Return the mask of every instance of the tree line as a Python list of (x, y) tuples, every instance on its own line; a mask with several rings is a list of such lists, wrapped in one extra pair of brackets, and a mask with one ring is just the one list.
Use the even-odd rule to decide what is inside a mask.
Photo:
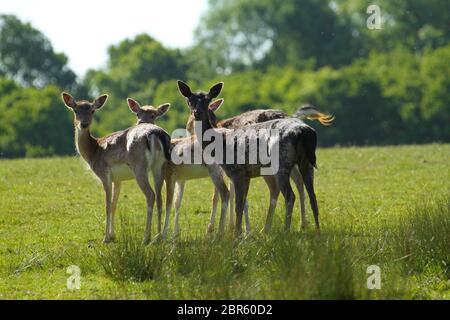
[(143, 104), (158, 105), (165, 102), (173, 103), (171, 110), (158, 124), (169, 131), (185, 126), (188, 110), (176, 87), (176, 79), (186, 80), (195, 88), (206, 88), (218, 81), (225, 81), (223, 93), (226, 102), (217, 113), (219, 118), (225, 118), (254, 108), (279, 108), (292, 113), (302, 104), (310, 103), (337, 116), (334, 126), (326, 128), (317, 127), (320, 146), (347, 145), (371, 145), (424, 143), (436, 141), (450, 142), (450, 66), (449, 19), (450, 5), (448, 1), (426, 0), (371, 1), (380, 7), (383, 20), (381, 30), (371, 30), (366, 27), (368, 2), (361, 0), (284, 0), (211, 0), (195, 32), (195, 43), (187, 49), (169, 49), (148, 34), (141, 34), (109, 47), (106, 67), (90, 70), (81, 78), (67, 66), (68, 60), (64, 54), (55, 52), (49, 40), (31, 25), (11, 15), (0, 15), (0, 157), (9, 157), (62, 155), (74, 153), (71, 116), (60, 103), (60, 92), (65, 89), (81, 99), (107, 93), (111, 96), (105, 109), (98, 113), (93, 130), (96, 135), (102, 135), (134, 125), (135, 120), (124, 101), (129, 95)]

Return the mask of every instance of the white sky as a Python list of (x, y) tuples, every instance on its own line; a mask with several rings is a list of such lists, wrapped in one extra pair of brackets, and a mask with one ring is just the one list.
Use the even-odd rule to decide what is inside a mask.
[(129, 0), (123, 1), (109, 0), (0, 0), (0, 14), (16, 14), (21, 20), (29, 22), (49, 38), (57, 52), (64, 52), (69, 58), (69, 65), (80, 77), (88, 69), (103, 66), (107, 58), (107, 49), (109, 45), (118, 43), (122, 40), (143, 32), (147, 33), (169, 47), (185, 47), (191, 44), (193, 40), (193, 32), (206, 8), (207, 0)]

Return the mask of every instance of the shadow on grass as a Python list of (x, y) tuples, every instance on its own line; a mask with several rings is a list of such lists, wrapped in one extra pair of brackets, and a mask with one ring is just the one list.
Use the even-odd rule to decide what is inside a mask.
[[(280, 230), (275, 230), (270, 235), (254, 234), (244, 239), (234, 240), (230, 235), (220, 239), (200, 236), (164, 241), (147, 246), (142, 241), (141, 224), (122, 218), (119, 242), (98, 249), (98, 259), (106, 274), (113, 279), (122, 282), (140, 282), (145, 284), (144, 292), (149, 298), (170, 299), (360, 299), (374, 298), (391, 299), (418, 297), (411, 288), (414, 284), (410, 277), (432, 267), (439, 282), (448, 283), (449, 272), (450, 214), (450, 197), (422, 203), (401, 216), (395, 217), (378, 228), (369, 230), (367, 236), (355, 235), (349, 230), (325, 230), (319, 238), (312, 232), (292, 232), (287, 234)], [(374, 264), (379, 265), (382, 271), (382, 290), (367, 290), (367, 267)]]

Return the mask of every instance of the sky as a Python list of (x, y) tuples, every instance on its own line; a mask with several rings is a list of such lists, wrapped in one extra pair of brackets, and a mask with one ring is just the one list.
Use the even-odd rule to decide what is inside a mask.
[(81, 77), (89, 68), (98, 68), (104, 65), (107, 59), (107, 49), (110, 45), (144, 32), (162, 42), (165, 46), (181, 48), (189, 46), (193, 40), (194, 30), (207, 6), (207, 0), (129, 0), (123, 1), (91, 0), (0, 0), (0, 14), (14, 14), (24, 21), (31, 23), (33, 27), (43, 32), (50, 40), (56, 52), (63, 52), (69, 57), (69, 66)]

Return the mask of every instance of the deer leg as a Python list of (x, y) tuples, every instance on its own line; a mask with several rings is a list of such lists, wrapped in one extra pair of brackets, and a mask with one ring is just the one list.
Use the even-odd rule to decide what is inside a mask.
[(233, 182), (235, 186), (235, 196), (236, 198), (235, 205), (236, 216), (235, 235), (239, 237), (242, 233), (242, 224), (243, 212), (248, 192), (250, 182), (250, 178), (245, 176), (243, 177), (237, 177), (233, 178)]
[(164, 226), (163, 231), (163, 235), (166, 235), (168, 231), (170, 223), (170, 215), (172, 207), (175, 184), (175, 180), (171, 177), (167, 179), (166, 180), (166, 213)]
[(212, 209), (210, 218), (210, 222), (207, 229), (207, 233), (211, 233), (214, 231), (215, 223), (215, 218), (217, 210), (217, 206), (219, 198), (219, 192), (217, 188), (214, 188), (213, 196), (212, 201)]
[[(223, 177), (223, 173), (218, 165), (208, 165), (208, 171), (210, 176), (214, 184), (220, 195), (221, 199), (221, 214), (219, 224), (219, 234), (223, 234), (225, 230), (225, 225), (226, 215), (228, 207), (229, 197), (229, 192), (224, 181)], [(210, 225), (214, 223), (214, 221), (210, 221)]]
[(245, 221), (246, 229), (246, 233), (250, 233), (251, 231), (250, 221), (248, 211), (249, 206), (248, 205), (248, 201), (246, 198), (244, 205), (244, 210), (243, 210)]
[(179, 218), (181, 203), (183, 195), (185, 183), (185, 181), (178, 181), (176, 182), (175, 191), (175, 212), (176, 210), (175, 219), (174, 234), (175, 236), (179, 235), (180, 230), (179, 223)]
[(314, 168), (309, 164), (304, 164), (300, 166), (300, 171), (302, 175), (306, 190), (307, 190), (310, 202), (311, 208), (312, 209), (315, 221), (316, 230), (317, 234), (320, 234), (319, 213), (318, 208), (317, 201), (314, 189)]
[(291, 178), (294, 182), (298, 191), (300, 199), (301, 222), (301, 227), (302, 229), (306, 229), (307, 225), (307, 221), (305, 203), (305, 193), (302, 175), (300, 173), (298, 166), (296, 166), (292, 169), (291, 174)]
[(159, 238), (161, 236), (162, 218), (162, 191), (161, 193), (163, 183), (164, 181), (162, 173), (162, 171), (154, 171), (153, 173), (154, 185), (155, 185), (156, 201), (158, 218), (158, 222), (157, 228)]
[(289, 231), (291, 223), (292, 217), (292, 212), (295, 201), (295, 195), (290, 185), (289, 174), (278, 174), (277, 177), (278, 186), (285, 199), (285, 208), (286, 212), (285, 221), (285, 228), (288, 232)]
[(104, 243), (108, 243), (112, 241), (110, 232), (111, 228), (112, 203), (112, 184), (110, 176), (106, 176), (102, 181), (105, 193), (105, 206), (106, 216), (105, 235), (103, 241)]
[[(235, 205), (235, 189), (234, 185), (230, 180), (230, 187), (229, 208), (230, 216), (229, 220), (229, 224), (231, 231), (234, 227), (234, 220), (235, 214), (234, 207), (235, 209), (234, 203)], [(249, 205), (248, 207), (248, 202), (249, 201), (245, 200), (244, 209), (244, 213), (246, 228), (246, 232), (249, 233), (251, 232), (251, 228), (249, 216), (248, 211)]]
[(145, 234), (144, 241), (145, 244), (149, 244), (151, 240), (152, 218), (155, 199), (155, 194), (150, 185), (148, 179), (148, 174), (146, 168), (141, 168), (134, 170), (137, 183), (141, 190), (144, 194), (146, 198), (147, 206), (147, 217)]
[(233, 184), (230, 179), (230, 184), (229, 203), (229, 214), (230, 212), (229, 223), (230, 229), (233, 230), (234, 228), (235, 207), (235, 189), (234, 184)]
[(271, 176), (265, 176), (264, 179), (269, 189), (270, 197), (270, 202), (265, 225), (263, 231), (267, 234), (270, 230), (272, 225), (274, 213), (276, 208), (278, 198), (280, 191), (276, 180), (275, 177)]
[(121, 187), (121, 182), (119, 181), (115, 181), (112, 185), (112, 195), (111, 212), (110, 233), (110, 237), (113, 242), (115, 239), (115, 213), (117, 208), (117, 204), (120, 193)]

